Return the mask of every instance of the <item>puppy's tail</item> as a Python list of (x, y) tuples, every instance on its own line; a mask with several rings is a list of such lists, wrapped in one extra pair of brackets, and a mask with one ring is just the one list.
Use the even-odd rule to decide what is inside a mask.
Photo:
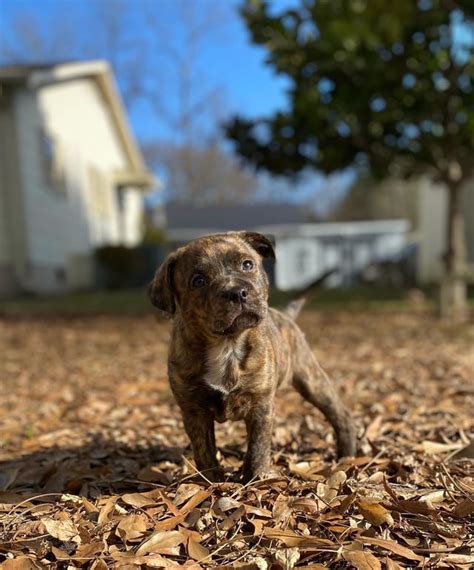
[(284, 313), (289, 316), (292, 320), (296, 320), (306, 302), (306, 297), (300, 297), (302, 298), (295, 299), (289, 302), (287, 306), (283, 310)]
[(293, 300), (289, 302), (287, 306), (282, 311), (289, 316), (292, 320), (296, 320), (306, 302), (308, 298), (310, 298), (323, 282), (331, 275), (337, 271), (337, 269), (332, 269), (327, 271), (316, 280), (312, 282), (305, 288), (300, 292), (300, 296)]

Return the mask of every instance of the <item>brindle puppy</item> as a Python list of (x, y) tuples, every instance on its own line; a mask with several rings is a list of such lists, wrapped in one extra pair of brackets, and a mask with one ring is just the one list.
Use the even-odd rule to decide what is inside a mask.
[(149, 290), (150, 298), (155, 307), (174, 317), (168, 367), (171, 389), (181, 409), (185, 428), (191, 442), (197, 467), (210, 480), (219, 480), (223, 475), (216, 458), (214, 421), (245, 420), (248, 436), (248, 447), (243, 468), (245, 482), (269, 470), (275, 393), (278, 386), (289, 380), (302, 396), (323, 412), (336, 431), (339, 456), (355, 455), (356, 449), (355, 431), (350, 415), (340, 400), (332, 384), (317, 362), (302, 333), (293, 320), (301, 305), (291, 307), (286, 314), (268, 307), (268, 279), (262, 265), (263, 258), (275, 258), (272, 243), (262, 235), (250, 232), (233, 232), (200, 238), (172, 253), (157, 271)]

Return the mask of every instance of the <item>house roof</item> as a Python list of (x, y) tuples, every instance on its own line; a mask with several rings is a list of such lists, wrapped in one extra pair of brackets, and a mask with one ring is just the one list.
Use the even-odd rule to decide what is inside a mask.
[(378, 220), (334, 223), (308, 223), (306, 213), (302, 207), (291, 204), (276, 204), (268, 203), (244, 205), (196, 206), (170, 202), (164, 206), (167, 220), (167, 236), (171, 241), (182, 242), (189, 241), (201, 236), (227, 231), (246, 230), (253, 230), (282, 239), (287, 238), (324, 238), (406, 233), (411, 228), (408, 220)]
[(223, 205), (199, 206), (170, 202), (165, 205), (165, 211), (167, 222), (167, 232), (169, 236), (176, 235), (212, 233), (224, 231), (233, 231), (245, 229), (254, 229), (263, 225), (274, 224), (300, 224), (305, 222), (306, 215), (303, 208), (290, 204), (267, 203), (243, 205)]
[(125, 171), (116, 173), (117, 182), (149, 188), (157, 184), (155, 178), (146, 168), (142, 155), (131, 130), (121, 98), (111, 69), (106, 60), (90, 60), (92, 61), (60, 62), (41, 64), (16, 65), (0, 67), (0, 84), (25, 84), (32, 89), (59, 82), (85, 77), (89, 77), (95, 80), (110, 109), (113, 122), (129, 163), (129, 168)]

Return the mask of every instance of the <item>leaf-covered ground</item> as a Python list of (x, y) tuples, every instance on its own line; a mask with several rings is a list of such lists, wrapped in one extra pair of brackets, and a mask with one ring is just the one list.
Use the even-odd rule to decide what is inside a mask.
[(332, 431), (322, 417), (288, 388), (280, 392), (273, 456), (280, 475), (245, 486), (240, 485), (238, 470), (242, 459), (244, 432), (240, 424), (218, 426), (218, 442), (229, 479), (225, 483), (210, 485), (196, 475), (179, 416), (166, 382), (166, 347), (169, 328), (152, 316), (0, 319), (0, 559), (6, 568), (142, 568), (184, 565), (199, 568), (223, 566), (264, 570), (268, 568), (468, 568), (474, 566), (474, 450), (469, 438), (474, 437), (474, 326), (448, 327), (424, 312), (384, 313), (306, 313), (299, 319), (318, 357), (358, 419), (361, 453), (356, 460), (335, 462)]

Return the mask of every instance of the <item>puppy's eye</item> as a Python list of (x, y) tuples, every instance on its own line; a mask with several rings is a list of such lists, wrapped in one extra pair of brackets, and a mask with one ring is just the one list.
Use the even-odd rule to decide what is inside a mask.
[(254, 266), (254, 264), (252, 260), (244, 260), (242, 264), (242, 266), (243, 270), (248, 271), (252, 270)]
[(201, 274), (197, 274), (192, 278), (191, 282), (191, 286), (194, 288), (199, 288), (203, 287), (206, 283), (205, 277)]

